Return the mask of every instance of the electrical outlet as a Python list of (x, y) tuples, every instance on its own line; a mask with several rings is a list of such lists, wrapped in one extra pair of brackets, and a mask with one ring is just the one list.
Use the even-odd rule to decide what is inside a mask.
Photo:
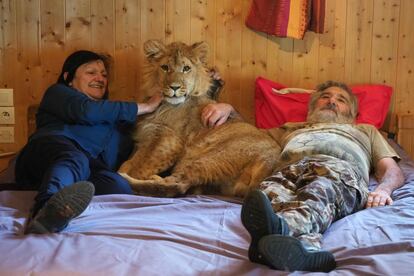
[(0, 124), (15, 124), (15, 116), (14, 107), (0, 107)]
[(13, 106), (13, 89), (7, 88), (0, 88), (0, 106)]
[(0, 127), (0, 143), (14, 143), (14, 127)]

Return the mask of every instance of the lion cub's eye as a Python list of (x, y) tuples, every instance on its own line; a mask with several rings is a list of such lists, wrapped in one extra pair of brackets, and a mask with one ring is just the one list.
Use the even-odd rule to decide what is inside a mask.
[(189, 72), (191, 69), (191, 67), (187, 65), (183, 67), (183, 72)]
[(168, 72), (169, 68), (169, 66), (165, 64), (163, 65), (161, 65), (161, 69), (166, 72)]

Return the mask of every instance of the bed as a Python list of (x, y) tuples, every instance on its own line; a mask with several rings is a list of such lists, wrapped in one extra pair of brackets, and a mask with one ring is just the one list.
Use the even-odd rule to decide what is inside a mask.
[[(95, 196), (91, 204), (82, 215), (72, 221), (64, 231), (58, 234), (44, 235), (22, 235), (23, 228), (35, 195), (35, 191), (22, 191), (10, 190), (10, 185), (0, 184), (0, 264), (0, 275), (180, 275), (288, 275), (289, 272), (271, 270), (265, 266), (249, 262), (247, 252), (250, 238), (240, 221), (241, 200), (237, 198), (213, 196), (190, 196), (179, 198), (160, 198), (126, 195), (107, 195)], [(334, 253), (338, 266), (330, 275), (414, 275), (414, 163), (397, 143), (390, 139), (390, 143), (402, 157), (400, 164), (406, 178), (406, 184), (393, 193), (394, 205), (363, 210), (335, 222), (324, 235), (323, 248)], [(370, 182), (371, 189), (377, 184), (373, 177)], [(294, 275), (310, 274), (306, 272), (293, 272)]]

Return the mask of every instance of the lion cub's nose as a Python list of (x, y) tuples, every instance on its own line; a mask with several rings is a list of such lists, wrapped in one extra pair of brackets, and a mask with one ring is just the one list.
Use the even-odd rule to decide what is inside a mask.
[(170, 86), (170, 87), (174, 92), (178, 90), (181, 86)]

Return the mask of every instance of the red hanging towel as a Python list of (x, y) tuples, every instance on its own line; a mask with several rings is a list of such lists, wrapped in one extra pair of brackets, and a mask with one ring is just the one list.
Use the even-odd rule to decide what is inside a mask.
[(325, 0), (253, 0), (249, 13), (246, 19), (246, 25), (251, 29), (280, 37), (289, 37), (299, 39), (303, 39), (306, 31), (309, 30), (319, 33), (323, 33), (325, 10)]

